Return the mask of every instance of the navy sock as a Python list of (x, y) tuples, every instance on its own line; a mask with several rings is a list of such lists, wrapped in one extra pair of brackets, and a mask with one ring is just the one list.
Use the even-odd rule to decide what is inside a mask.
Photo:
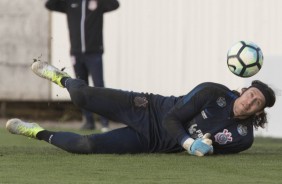
[(65, 88), (66, 86), (66, 81), (71, 77), (63, 77), (60, 82), (61, 82), (61, 83)]
[(49, 143), (49, 141), (50, 137), (56, 132), (46, 131), (48, 130), (45, 130), (41, 131), (36, 134), (36, 138), (39, 140), (43, 140)]

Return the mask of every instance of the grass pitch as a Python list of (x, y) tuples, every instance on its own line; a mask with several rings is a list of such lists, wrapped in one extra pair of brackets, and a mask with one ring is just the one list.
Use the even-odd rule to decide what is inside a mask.
[(0, 184), (48, 184), (52, 183), (59, 184), (81, 184), (126, 183), (130, 184), (137, 183), (182, 183), (195, 184), (211, 183), (224, 184), (241, 183), (255, 184), (264, 183), (268, 184), (275, 183), (282, 183), (282, 139), (261, 138), (257, 138), (252, 148), (240, 154), (232, 155), (199, 157), (191, 156), (186, 153), (172, 154), (149, 154), (127, 155), (82, 155), (70, 154), (44, 142), (16, 135), (9, 134), (4, 128), (0, 128)]

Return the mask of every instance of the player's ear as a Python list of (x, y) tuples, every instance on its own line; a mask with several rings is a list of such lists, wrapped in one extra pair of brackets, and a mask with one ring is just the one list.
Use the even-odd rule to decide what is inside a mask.
[(240, 95), (241, 95), (248, 89), (246, 88), (242, 88), (241, 91)]
[(256, 116), (257, 114), (257, 116), (263, 113), (264, 113), (264, 109), (262, 109), (262, 110), (255, 113)]

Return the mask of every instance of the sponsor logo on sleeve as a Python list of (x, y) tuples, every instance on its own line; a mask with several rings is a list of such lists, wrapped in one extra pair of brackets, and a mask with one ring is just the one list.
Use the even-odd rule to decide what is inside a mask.
[(238, 124), (237, 129), (238, 133), (242, 136), (246, 136), (248, 132), (248, 130), (247, 126), (241, 125), (243, 124)]
[(226, 101), (224, 97), (219, 97), (216, 102), (218, 105), (218, 106), (223, 107), (227, 106), (226, 105)]
[(207, 119), (208, 118), (204, 110), (202, 112), (201, 110), (201, 114), (203, 118), (203, 119)]
[(222, 145), (222, 144), (226, 144), (228, 142), (232, 142), (233, 138), (232, 137), (232, 133), (230, 132), (226, 129), (224, 129), (223, 132), (218, 132), (215, 136), (215, 142), (216, 142)]

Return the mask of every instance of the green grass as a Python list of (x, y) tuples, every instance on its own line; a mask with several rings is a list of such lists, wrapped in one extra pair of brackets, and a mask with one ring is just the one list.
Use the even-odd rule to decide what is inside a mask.
[(6, 130), (0, 128), (0, 184), (66, 184), (125, 183), (131, 184), (136, 183), (185, 183), (189, 184), (200, 183), (224, 184), (236, 183), (261, 184), (282, 183), (282, 139), (257, 138), (252, 148), (240, 154), (235, 155), (199, 157), (191, 156), (185, 153), (173, 154), (150, 154), (128, 155), (82, 155), (70, 154), (44, 142), (26, 138), (26, 137), (9, 134)]

